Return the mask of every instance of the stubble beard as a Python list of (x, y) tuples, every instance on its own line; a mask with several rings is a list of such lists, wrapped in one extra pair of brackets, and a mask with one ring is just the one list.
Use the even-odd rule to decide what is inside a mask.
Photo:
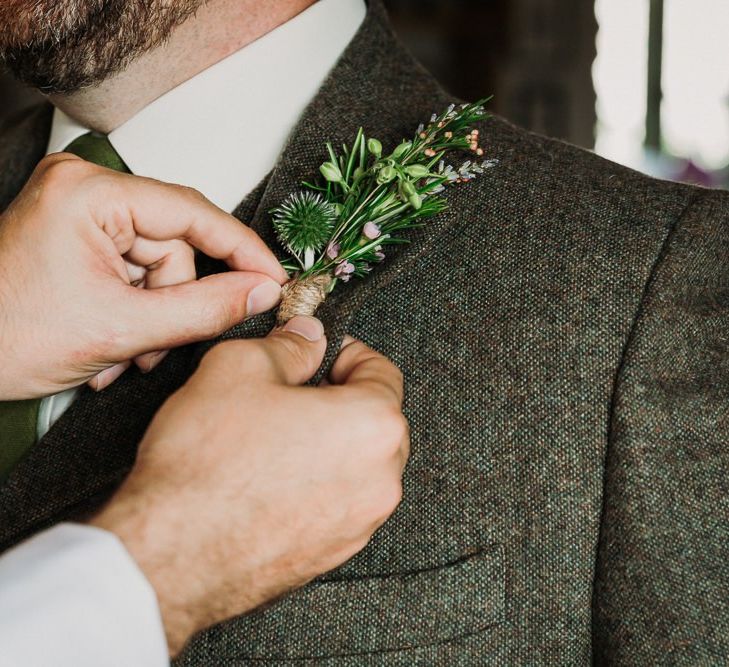
[(164, 43), (176, 27), (193, 15), (207, 0), (1, 0), (0, 8), (0, 61), (19, 80), (48, 94), (69, 94), (97, 84), (123, 69), (137, 56)]

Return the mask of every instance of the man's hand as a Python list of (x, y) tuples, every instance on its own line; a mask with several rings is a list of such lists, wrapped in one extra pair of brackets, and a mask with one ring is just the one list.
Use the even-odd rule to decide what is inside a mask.
[[(279, 298), (279, 286), (287, 279), (285, 273), (263, 242), (248, 228), (190, 189), (106, 170), (65, 153), (44, 158), (17, 199), (0, 218), (0, 348), (3, 352), (0, 379), (0, 401), (45, 396), (90, 380), (97, 390), (109, 384), (134, 360), (145, 371), (158, 364), (165, 349), (214, 336), (251, 315), (272, 308)], [(196, 281), (193, 247), (226, 262), (233, 271)]]
[(128, 479), (93, 523), (118, 534), (157, 591), (171, 654), (178, 653), (192, 634), (217, 622), (254, 609), (346, 561), (365, 546), (374, 531), (386, 520), (401, 500), (401, 475), (409, 453), (408, 428), (401, 411), (403, 380), (397, 367), (361, 343), (352, 341), (344, 347), (325, 387), (301, 387), (321, 363), (325, 348), (322, 327), (316, 319), (298, 317), (266, 339), (224, 342), (209, 352), (190, 381), (165, 404), (152, 423), (140, 447), (137, 463)]

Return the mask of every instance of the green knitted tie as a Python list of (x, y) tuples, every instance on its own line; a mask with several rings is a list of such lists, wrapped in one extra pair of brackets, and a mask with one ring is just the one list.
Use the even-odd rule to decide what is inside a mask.
[[(37, 425), (40, 399), (22, 401), (0, 402), (0, 479), (4, 479), (36, 441)], [(90, 132), (74, 140), (65, 150), (93, 163), (118, 171), (129, 173), (129, 169), (110, 143), (106, 135)]]
[(72, 153), (88, 161), (110, 169), (129, 174), (130, 170), (116, 151), (111, 144), (107, 136), (99, 133), (89, 132), (74, 140), (64, 151)]

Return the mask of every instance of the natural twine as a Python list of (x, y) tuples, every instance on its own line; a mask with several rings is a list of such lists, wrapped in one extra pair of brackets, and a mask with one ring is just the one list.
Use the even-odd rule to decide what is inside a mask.
[(308, 277), (301, 280), (294, 280), (283, 286), (282, 297), (277, 316), (277, 323), (280, 327), (297, 315), (313, 316), (320, 305), (326, 299), (332, 279), (327, 273)]

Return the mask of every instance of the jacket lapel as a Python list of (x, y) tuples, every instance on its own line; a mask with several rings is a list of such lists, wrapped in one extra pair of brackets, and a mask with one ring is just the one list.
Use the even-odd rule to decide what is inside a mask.
[(21, 190), (30, 176), (33, 170), (45, 154), (50, 130), (53, 107), (46, 103), (38, 106), (28, 113), (27, 109), (22, 119), (15, 121), (11, 120), (0, 128), (0, 212), (4, 211)]

